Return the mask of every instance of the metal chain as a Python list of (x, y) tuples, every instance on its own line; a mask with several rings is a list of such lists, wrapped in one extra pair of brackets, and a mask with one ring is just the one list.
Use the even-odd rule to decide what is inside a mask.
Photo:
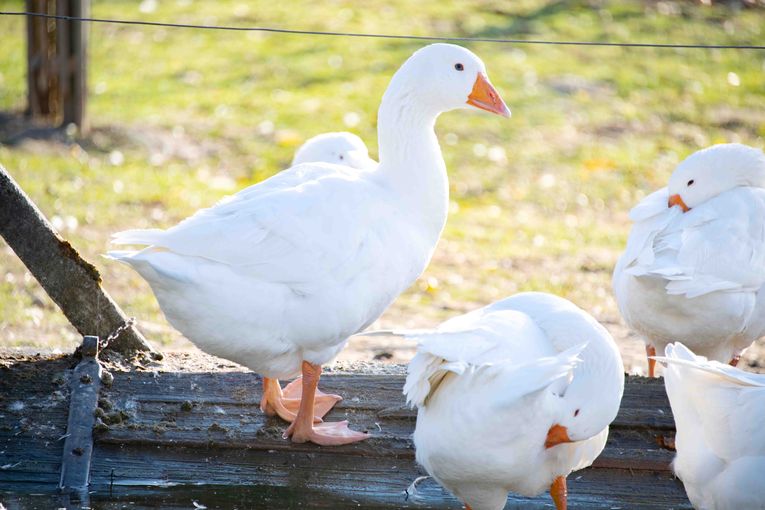
[(136, 321), (135, 317), (131, 317), (126, 319), (123, 323), (110, 334), (106, 338), (106, 339), (101, 341), (99, 347), (99, 351), (107, 348), (111, 341), (115, 340), (122, 333), (128, 329), (135, 325)]

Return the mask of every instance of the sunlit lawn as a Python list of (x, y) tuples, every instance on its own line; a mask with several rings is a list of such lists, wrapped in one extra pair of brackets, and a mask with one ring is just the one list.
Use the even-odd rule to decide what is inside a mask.
[[(456, 313), (523, 289), (557, 292), (591, 311), (624, 338), (610, 287), (610, 274), (628, 231), (627, 211), (641, 196), (662, 185), (675, 164), (692, 151), (716, 142), (737, 141), (762, 146), (765, 135), (765, 51), (637, 49), (481, 44), (469, 46), (485, 60), (491, 77), (514, 113), (510, 121), (475, 112), (455, 111), (440, 118), (437, 128), (451, 179), (452, 205), (448, 225), (429, 270), (381, 319), (380, 326), (428, 326)], [(128, 269), (100, 258), (112, 232), (131, 227), (169, 226), (191, 212), (285, 167), (301, 141), (323, 131), (349, 129), (361, 135), (376, 154), (375, 114), (383, 91), (393, 71), (421, 42), (315, 37), (95, 24), (91, 27), (90, 98), (91, 137), (70, 143), (30, 140), (0, 147), (0, 161), (78, 249), (102, 271), (106, 288), (156, 343), (176, 347), (186, 344), (162, 317), (147, 285)], [(94, 17), (368, 32), (549, 39), (739, 44), (765, 44), (765, 10), (678, 2), (403, 1), (253, 2), (176, 0), (159, 2), (93, 1)], [(4, 344), (71, 347), (78, 337), (7, 247), (0, 248), (0, 333)], [(0, 111), (19, 112), (25, 105), (24, 19), (0, 16)], [(22, 10), (24, 2), (2, 0), (3, 10)]]

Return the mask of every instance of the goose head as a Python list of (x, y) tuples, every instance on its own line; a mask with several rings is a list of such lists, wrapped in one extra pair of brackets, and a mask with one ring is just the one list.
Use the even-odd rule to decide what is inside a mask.
[[(476, 108), (506, 117), (510, 117), (510, 111), (488, 78), (485, 65), (474, 53), (460, 46), (439, 43), (424, 47), (414, 53), (402, 66), (394, 76), (386, 93), (387, 99), (403, 100), (417, 103), (426, 113), (436, 116), (441, 113), (460, 108)], [(383, 104), (391, 102), (384, 99)]]
[(608, 427), (618, 413), (624, 389), (624, 369), (618, 349), (613, 341), (607, 342), (593, 339), (581, 354), (582, 362), (575, 366), (572, 380), (559, 396), (557, 408), (557, 419), (548, 432), (545, 443), (547, 449), (559, 444), (583, 441), (592, 438)]
[(591, 438), (603, 431), (616, 417), (621, 399), (621, 391), (604, 391), (603, 384), (595, 384), (596, 380), (592, 380), (592, 384), (582, 384), (569, 387), (562, 399), (561, 415), (555, 424), (549, 428), (544, 447), (550, 448), (559, 444), (583, 441)]
[(291, 166), (295, 166), (302, 163), (323, 162), (342, 165), (361, 170), (375, 167), (377, 163), (369, 157), (366, 145), (357, 135), (347, 132), (331, 132), (315, 136), (306, 141), (295, 153)]
[(733, 143), (729, 144), (718, 144), (696, 152), (680, 163), (670, 178), (668, 188), (669, 196), (668, 207), (678, 206), (685, 212), (724, 192), (740, 186), (765, 187), (765, 155), (761, 150), (741, 144)]

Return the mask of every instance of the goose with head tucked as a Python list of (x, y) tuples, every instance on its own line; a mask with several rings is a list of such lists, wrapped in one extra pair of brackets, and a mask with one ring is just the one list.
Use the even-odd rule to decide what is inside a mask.
[[(241, 364), (264, 376), (262, 409), (292, 422), (284, 435), (296, 442), (336, 445), (362, 440), (368, 435), (351, 430), (346, 422), (326, 423), (320, 419), (341, 397), (316, 392), (322, 365), (334, 358), (352, 335), (376, 320), (398, 295), (411, 285), (427, 266), (446, 221), (449, 200), (446, 168), (434, 130), (436, 118), (445, 111), (473, 107), (508, 117), (510, 112), (488, 79), (483, 62), (469, 50), (450, 44), (434, 44), (416, 51), (394, 75), (381, 101), (378, 118), (380, 164), (369, 172), (327, 163), (301, 164), (227, 198), (168, 229), (130, 230), (116, 234), (112, 242), (148, 246), (141, 250), (109, 252), (110, 256), (133, 267), (150, 285), (168, 321), (203, 351)], [(303, 375), (282, 390), (277, 379)]]
[(674, 472), (683, 483), (693, 507), (700, 510), (765, 510), (765, 486), (762, 482), (762, 475), (765, 471), (765, 391), (765, 375), (751, 373), (696, 355), (680, 342), (667, 345), (664, 357), (654, 358), (665, 365), (664, 379), (676, 426), (675, 446), (677, 452), (672, 465)]
[(678, 341), (710, 359), (736, 364), (742, 351), (765, 333), (765, 158), (761, 150), (740, 144), (720, 144), (696, 152), (680, 163), (670, 178), (669, 185), (646, 197), (629, 214), (634, 223), (625, 250), (614, 269), (613, 284), (619, 308), (628, 326), (643, 336), (649, 361), (649, 377), (655, 374), (655, 361), (650, 357), (662, 352), (668, 343)]
[(419, 408), (414, 436), (417, 461), (441, 484), (473, 510), (498, 510), (504, 507), (510, 491), (533, 497), (548, 489), (558, 510), (565, 510), (567, 502), (566, 477), (573, 471), (589, 466), (605, 447), (609, 427), (619, 408), (624, 386), (623, 366), (617, 346), (605, 328), (587, 313), (567, 300), (550, 294), (530, 292), (514, 295), (488, 306), (449, 320), (430, 331), (392, 332), (418, 340), (417, 353), (410, 364), (404, 391), (409, 404)]
[(305, 163), (322, 162), (342, 165), (360, 170), (373, 169), (378, 163), (369, 157), (367, 147), (361, 138), (354, 134), (347, 132), (330, 132), (314, 136), (302, 144), (297, 150), (291, 163), (292, 167)]

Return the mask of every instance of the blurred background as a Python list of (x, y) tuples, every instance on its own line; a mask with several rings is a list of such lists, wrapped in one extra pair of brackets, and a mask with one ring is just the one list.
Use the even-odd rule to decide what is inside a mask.
[[(765, 146), (765, 51), (551, 46), (477, 43), (466, 45), (485, 61), (491, 78), (514, 114), (508, 121), (475, 112), (452, 112), (439, 118), (437, 130), (450, 176), (451, 204), (449, 220), (430, 267), (373, 327), (424, 327), (521, 290), (551, 291), (575, 302), (605, 324), (619, 342), (628, 371), (645, 371), (643, 343), (622, 324), (610, 287), (611, 272), (629, 233), (628, 211), (641, 197), (664, 185), (674, 166), (691, 152), (717, 142), (735, 142)], [(391, 74), (422, 42), (215, 31), (107, 24), (88, 24), (88, 134), (72, 129), (48, 130), (26, 119), (26, 19), (0, 15), (0, 161), (60, 231), (103, 274), (104, 286), (147, 336), (163, 350), (195, 349), (165, 321), (147, 284), (128, 268), (103, 259), (111, 233), (129, 228), (168, 227), (195, 211), (287, 167), (296, 148), (307, 138), (326, 131), (348, 130), (361, 135), (376, 158), (376, 111)], [(262, 26), (316, 30), (525, 39), (716, 44), (763, 44), (765, 40), (765, 3), (666, 1), (402, 1), (269, 2), (168, 0), (92, 1), (92, 17), (243, 26)], [(0, 239), (0, 346), (71, 350), (81, 339), (10, 249)], [(353, 339), (339, 359), (407, 361), (413, 354), (413, 345), (385, 338)], [(0, 0), (0, 10), (25, 11), (23, 0)], [(757, 345), (745, 359), (754, 367), (762, 349)]]

